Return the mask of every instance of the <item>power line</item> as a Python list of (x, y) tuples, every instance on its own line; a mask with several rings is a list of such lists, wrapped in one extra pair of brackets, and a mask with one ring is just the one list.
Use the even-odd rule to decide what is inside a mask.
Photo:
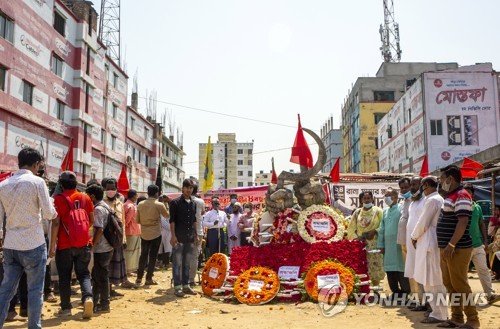
[[(245, 120), (262, 123), (279, 126), (283, 127), (292, 128), (296, 129), (298, 127), (269, 121), (246, 117), (242, 116), (234, 115), (216, 111), (204, 109), (196, 107), (188, 106), (180, 104), (165, 101), (157, 100), (155, 100), (159, 103), (165, 104), (178, 107), (196, 111), (207, 113), (214, 114), (222, 116), (235, 118)], [(146, 97), (140, 97), (140, 96), (137, 98), (146, 99)]]

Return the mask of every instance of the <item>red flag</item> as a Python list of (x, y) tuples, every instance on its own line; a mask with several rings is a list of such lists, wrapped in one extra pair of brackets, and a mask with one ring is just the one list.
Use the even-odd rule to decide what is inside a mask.
[(422, 164), (421, 170), (420, 173), (420, 177), (425, 177), (429, 175), (429, 171), (428, 160), (427, 153), (424, 157)]
[(298, 115), (298, 128), (295, 139), (290, 160), (290, 162), (295, 163), (308, 168), (313, 168), (313, 158), (311, 152), (307, 143), (304, 136), (302, 126), (301, 127), (300, 115)]
[(271, 182), (272, 184), (276, 184), (278, 183), (278, 179), (275, 169), (274, 162), (274, 158), (272, 158), (272, 173)]
[(331, 205), (331, 199), (330, 195), (331, 195), (329, 183), (326, 183), (322, 185), (323, 191), (325, 194), (325, 203), (329, 205)]
[(129, 182), (127, 176), (126, 168), (123, 164), (122, 167), (121, 172), (120, 174), (117, 183), (117, 188), (118, 192), (124, 195), (129, 192), (130, 187)]
[(61, 170), (64, 171), (74, 171), (73, 151), (73, 139), (70, 140), (70, 141), (68, 150), (65, 156), (61, 165)]
[(6, 173), (1, 173), (0, 176), (0, 182), (4, 181), (5, 180), (11, 176), (12, 176), (12, 172), (4, 172)]
[(338, 183), (340, 180), (340, 158), (337, 158), (337, 159), (330, 173), (331, 182), (336, 183)]
[(463, 160), (462, 169), (461, 167), (462, 178), (474, 178), (476, 177), (478, 172), (484, 169), (483, 165), (480, 163), (469, 158), (465, 157)]

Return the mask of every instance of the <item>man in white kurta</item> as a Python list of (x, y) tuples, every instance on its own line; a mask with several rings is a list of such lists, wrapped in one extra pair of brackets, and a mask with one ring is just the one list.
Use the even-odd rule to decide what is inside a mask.
[(233, 212), (230, 216), (228, 227), (228, 252), (230, 256), (232, 252), (232, 249), (241, 245), (241, 230), (238, 224), (239, 224), (241, 213), (240, 215), (241, 204), (237, 201), (232, 207)]
[(423, 192), (426, 197), (423, 211), (411, 234), (412, 244), (416, 246), (414, 278), (417, 282), (423, 285), (430, 305), (433, 309), (428, 318), (423, 320), (422, 323), (439, 323), (447, 320), (448, 316), (447, 306), (443, 299), (446, 295), (446, 289), (443, 283), (440, 262), (440, 251), (438, 247), (436, 228), (444, 201), (437, 191), (438, 182), (436, 178), (432, 176), (428, 176), (422, 180), (422, 188)]

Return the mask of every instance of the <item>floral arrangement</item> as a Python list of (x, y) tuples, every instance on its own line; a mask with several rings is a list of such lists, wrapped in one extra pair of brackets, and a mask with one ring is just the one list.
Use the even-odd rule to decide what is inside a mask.
[[(338, 274), (340, 281), (344, 286), (347, 296), (350, 296), (354, 289), (356, 279), (354, 271), (350, 268), (345, 266), (338, 261), (328, 260), (322, 260), (324, 261), (317, 262), (312, 265), (305, 276), (304, 281), (304, 288), (312, 300), (317, 301), (322, 287), (318, 287), (318, 278), (321, 276), (327, 276), (335, 274)], [(327, 298), (332, 297), (322, 294), (322, 298)], [(341, 294), (337, 293), (335, 298), (338, 298)], [(330, 303), (330, 300), (326, 301)]]
[(214, 294), (213, 290), (218, 289), (222, 287), (226, 279), (227, 274), (229, 269), (229, 262), (227, 256), (221, 253), (216, 253), (211, 256), (205, 264), (202, 274), (202, 290), (205, 295), (210, 296)]
[(250, 305), (258, 305), (266, 303), (275, 298), (280, 288), (280, 283), (278, 275), (275, 271), (269, 268), (260, 266), (255, 266), (247, 270), (238, 276), (234, 284), (234, 295), (239, 302)]
[[(232, 275), (238, 275), (245, 271), (253, 266), (265, 266), (270, 268), (277, 272), (280, 266), (300, 266), (301, 274), (306, 273), (313, 263), (328, 259), (335, 259), (339, 262), (352, 269), (357, 274), (368, 274), (367, 254), (365, 248), (365, 243), (361, 241), (354, 241), (344, 240), (332, 242), (319, 242), (312, 244), (307, 243), (301, 240), (290, 244), (270, 244), (259, 247), (245, 246), (234, 249), (231, 256), (230, 271)], [(369, 286), (364, 286), (360, 287), (360, 292), (369, 292)]]
[(294, 212), (290, 209), (286, 209), (285, 211), (279, 213), (275, 218), (273, 225), (274, 229), (273, 234), (274, 236), (272, 242), (275, 243), (290, 243), (302, 240), (301, 236), (295, 231), (291, 229), (294, 225), (295, 219), (294, 221), (293, 216)]
[(345, 225), (340, 215), (330, 207), (323, 205), (312, 205), (301, 212), (298, 221), (298, 230), (300, 235), (306, 242), (313, 243), (320, 241), (338, 241), (343, 239), (345, 230)]

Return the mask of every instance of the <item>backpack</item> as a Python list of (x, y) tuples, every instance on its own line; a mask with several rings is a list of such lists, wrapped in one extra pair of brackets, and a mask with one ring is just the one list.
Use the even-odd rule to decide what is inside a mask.
[(106, 239), (111, 246), (116, 249), (123, 245), (123, 235), (124, 235), (122, 222), (119, 220), (115, 212), (110, 209), (106, 207), (108, 211), (108, 218), (107, 223), (103, 230), (103, 234)]
[(90, 237), (90, 222), (89, 217), (85, 209), (81, 208), (79, 200), (72, 201), (69, 197), (65, 195), (61, 195), (67, 202), (69, 206), (69, 210), (61, 219), (61, 223), (65, 231), (68, 236), (70, 245), (73, 248), (79, 248), (84, 247), (89, 245)]

